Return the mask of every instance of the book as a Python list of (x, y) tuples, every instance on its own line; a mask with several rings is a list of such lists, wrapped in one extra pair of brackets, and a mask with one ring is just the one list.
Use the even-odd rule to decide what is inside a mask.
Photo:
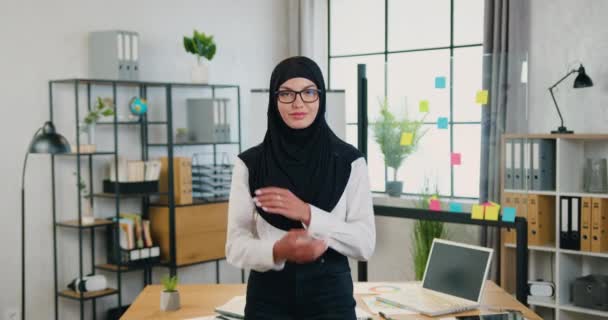
[(149, 220), (144, 220), (142, 221), (143, 225), (143, 229), (144, 241), (145, 247), (149, 248), (153, 246), (152, 237), (151, 239), (150, 222)]

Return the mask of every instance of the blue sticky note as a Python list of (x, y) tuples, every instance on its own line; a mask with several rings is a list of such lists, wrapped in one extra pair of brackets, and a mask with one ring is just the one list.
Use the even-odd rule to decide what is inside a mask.
[(462, 212), (462, 205), (459, 203), (455, 203), (453, 202), (449, 204), (449, 210), (450, 212), (454, 212), (458, 213)]
[(503, 207), (502, 221), (509, 222), (513, 222), (515, 221), (516, 213), (516, 209), (512, 207)]
[(437, 128), (440, 129), (447, 129), (448, 127), (448, 118), (446, 117), (439, 117), (437, 121)]
[(446, 87), (446, 78), (442, 76), (440, 77), (435, 77), (435, 88), (442, 89)]

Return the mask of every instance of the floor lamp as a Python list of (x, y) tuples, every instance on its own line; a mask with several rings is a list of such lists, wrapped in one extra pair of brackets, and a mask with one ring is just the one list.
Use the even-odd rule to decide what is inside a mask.
[(25, 260), (25, 176), (28, 157), (30, 153), (41, 154), (55, 154), (70, 153), (70, 146), (66, 138), (56, 132), (53, 122), (47, 121), (43, 126), (36, 131), (29, 146), (24, 159), (21, 186), (21, 250), (21, 265), (22, 263), (21, 278), (22, 295), (21, 300), (21, 319), (25, 319), (25, 303), (26, 299), (25, 274), (26, 265)]

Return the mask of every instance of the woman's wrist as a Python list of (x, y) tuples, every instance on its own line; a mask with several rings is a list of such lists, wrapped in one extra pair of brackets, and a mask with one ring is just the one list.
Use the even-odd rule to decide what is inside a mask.
[(306, 209), (301, 221), (303, 223), (308, 227), (310, 225), (311, 215), (311, 208), (309, 204), (307, 203), (305, 203), (306, 207)]
[(279, 241), (276, 241), (273, 246), (273, 260), (275, 264), (276, 264), (285, 260), (281, 244), (281, 243), (280, 239)]

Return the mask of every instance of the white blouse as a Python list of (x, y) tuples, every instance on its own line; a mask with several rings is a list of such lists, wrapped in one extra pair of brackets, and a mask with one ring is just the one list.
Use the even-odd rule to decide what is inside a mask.
[[(326, 240), (329, 247), (346, 256), (359, 260), (368, 260), (374, 251), (376, 238), (372, 199), (367, 167), (364, 158), (359, 158), (351, 163), (351, 173), (343, 194), (334, 209), (329, 213), (310, 204), (311, 216), (310, 223), (307, 229), (310, 235), (316, 238)], [(242, 160), (237, 157), (233, 171), (229, 201), (226, 253), (227, 262), (239, 268), (256, 270), (260, 272), (283, 269), (284, 262), (274, 264), (273, 251), (273, 244), (284, 236), (286, 232), (271, 225), (262, 218), (258, 214), (249, 190), (248, 169)]]

